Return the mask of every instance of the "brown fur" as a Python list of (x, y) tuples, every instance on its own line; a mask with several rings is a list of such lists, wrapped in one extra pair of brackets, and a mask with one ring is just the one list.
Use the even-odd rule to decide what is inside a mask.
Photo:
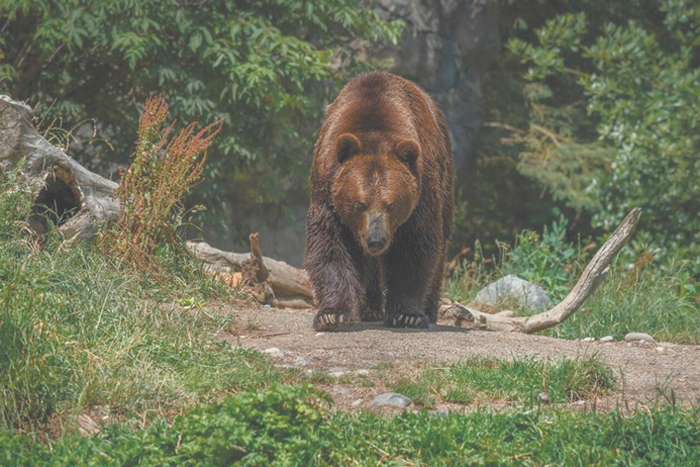
[(333, 103), (328, 106), (325, 120), (315, 147), (310, 183), (312, 197), (307, 219), (307, 239), (305, 266), (314, 287), (319, 309), (313, 325), (318, 329), (353, 321), (379, 319), (384, 315), (383, 304), (386, 290), (386, 323), (391, 326), (425, 327), (436, 319), (447, 243), (451, 234), (454, 205), (453, 188), (454, 170), (449, 136), (444, 117), (430, 96), (412, 82), (386, 72), (375, 72), (358, 76), (346, 85)]

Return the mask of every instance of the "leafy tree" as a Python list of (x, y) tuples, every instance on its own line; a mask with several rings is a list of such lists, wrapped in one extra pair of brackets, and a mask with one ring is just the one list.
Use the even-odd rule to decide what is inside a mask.
[(558, 14), (534, 30), (534, 35), (511, 38), (507, 47), (526, 64), (524, 94), (532, 107), (528, 126), (515, 131), (513, 138), (525, 146), (520, 162), (520, 169), (546, 186), (553, 194), (575, 208), (592, 212), (594, 226), (609, 230), (634, 206), (643, 206), (645, 214), (640, 226), (649, 242), (660, 248), (661, 254), (692, 260), (695, 274), (700, 273), (700, 133), (700, 49), (700, 0), (668, 0), (653, 2), (636, 0), (623, 9), (615, 4), (605, 8), (601, 2), (572, 3), (567, 13)]
[[(38, 106), (45, 122), (55, 122), (70, 131), (88, 118), (95, 118), (99, 136), (112, 142), (114, 153), (107, 156), (111, 161), (126, 163), (138, 122), (138, 108), (148, 95), (158, 93), (169, 101), (172, 114), (184, 122), (226, 120), (221, 134), (209, 155), (207, 180), (199, 194), (210, 201), (236, 197), (244, 201), (279, 201), (285, 193), (280, 187), (294, 186), (307, 169), (313, 135), (319, 126), (324, 102), (347, 73), (353, 73), (370, 65), (357, 61), (357, 53), (364, 45), (397, 40), (401, 23), (384, 21), (372, 10), (352, 0), (178, 0), (174, 1), (146, 0), (3, 0), (0, 4), (0, 91)], [(105, 161), (104, 151), (85, 151), (77, 157), (95, 170), (94, 160)], [(107, 170), (104, 162), (98, 167)]]

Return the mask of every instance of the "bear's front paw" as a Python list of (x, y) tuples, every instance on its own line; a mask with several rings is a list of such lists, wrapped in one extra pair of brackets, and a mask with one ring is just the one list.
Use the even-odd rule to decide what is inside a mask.
[(330, 329), (342, 325), (350, 323), (350, 315), (346, 310), (332, 309), (323, 309), (318, 312), (313, 321), (313, 328), (318, 331)]
[(422, 314), (400, 314), (388, 315), (385, 321), (385, 325), (389, 327), (400, 328), (412, 328), (427, 329), (429, 326), (429, 318)]

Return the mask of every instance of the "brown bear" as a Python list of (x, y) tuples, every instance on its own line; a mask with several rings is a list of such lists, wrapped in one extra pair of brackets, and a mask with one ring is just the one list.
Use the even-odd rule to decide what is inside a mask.
[[(454, 203), (453, 185), (454, 171), (450, 138), (444, 116), (430, 96), (413, 82), (386, 72), (372, 72), (357, 76), (344, 87), (334, 102), (329, 105), (315, 148), (310, 177), (311, 203), (307, 216), (307, 235), (305, 266), (312, 284), (319, 309), (313, 323), (315, 329), (325, 329), (352, 322), (384, 319), (387, 326), (424, 328), (436, 320), (441, 290), (447, 243), (452, 231)], [(382, 310), (386, 294), (386, 313)]]

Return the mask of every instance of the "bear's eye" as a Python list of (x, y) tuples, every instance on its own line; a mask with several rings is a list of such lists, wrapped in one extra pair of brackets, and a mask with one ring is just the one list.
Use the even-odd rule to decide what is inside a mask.
[(388, 212), (392, 212), (396, 207), (396, 203), (392, 202), (393, 203), (389, 203), (386, 207), (386, 211)]
[(360, 212), (365, 212), (367, 209), (367, 205), (361, 202), (356, 202), (355, 205), (356, 210)]

